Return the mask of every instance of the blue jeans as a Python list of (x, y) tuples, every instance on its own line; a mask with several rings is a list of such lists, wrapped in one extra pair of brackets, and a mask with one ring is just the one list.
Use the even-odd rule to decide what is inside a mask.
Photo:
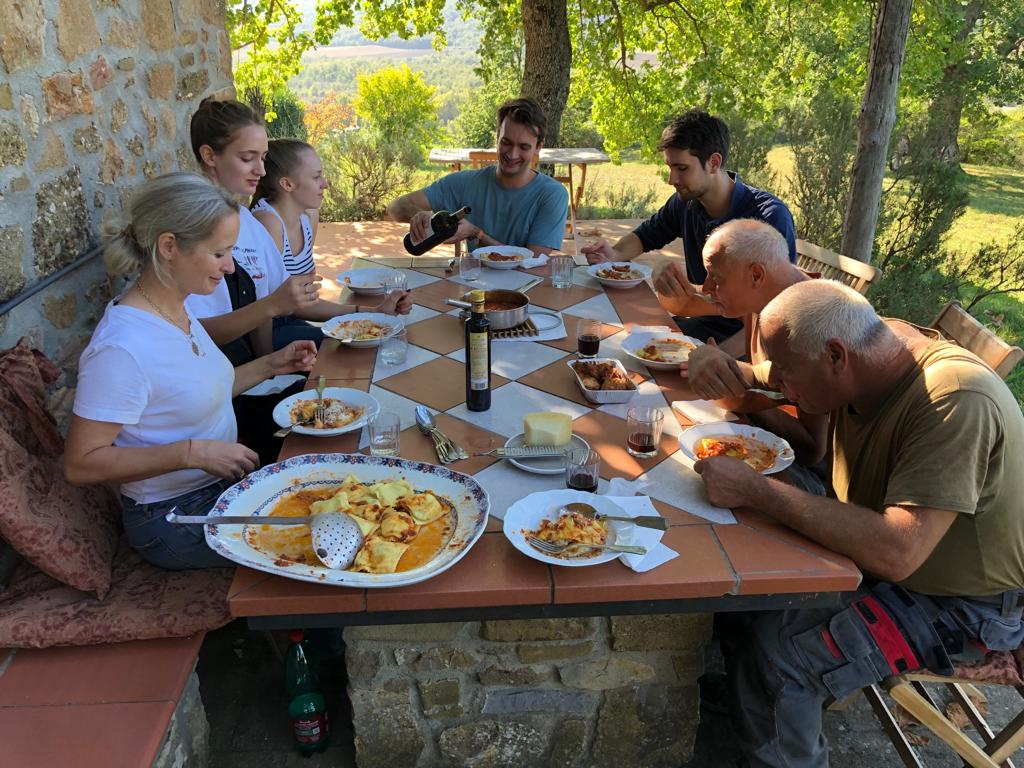
[(233, 483), (229, 480), (221, 480), (171, 499), (147, 504), (140, 504), (123, 496), (123, 517), (127, 538), (131, 547), (150, 563), (169, 570), (182, 570), (213, 567), (234, 567), (233, 563), (210, 549), (206, 544), (203, 525), (170, 523), (165, 520), (165, 514), (177, 505), (179, 515), (206, 515), (222, 492)]
[[(856, 691), (893, 674), (886, 657), (852, 606), (853, 601), (872, 595), (872, 586), (863, 586), (855, 593), (844, 597), (845, 608), (802, 609), (721, 616), (720, 635), (731, 687), (731, 707), (739, 744), (751, 768), (825, 768), (828, 764), (828, 748), (821, 729), (822, 705), (830, 695), (840, 700)], [(1013, 650), (1024, 640), (1020, 609), (1009, 610), (967, 598), (953, 598), (955, 618), (969, 639), (977, 639), (991, 650)]]
[(286, 346), (291, 342), (297, 340), (312, 340), (319, 347), (324, 337), (320, 328), (300, 319), (289, 316), (273, 318), (273, 350), (278, 350)]

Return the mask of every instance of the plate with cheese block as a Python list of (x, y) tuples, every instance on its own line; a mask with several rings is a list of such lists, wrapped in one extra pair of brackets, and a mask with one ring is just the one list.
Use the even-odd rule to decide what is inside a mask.
[(587, 274), (596, 279), (605, 287), (618, 288), (632, 288), (651, 277), (653, 270), (646, 265), (634, 262), (606, 262), (592, 265), (587, 268)]
[(725, 456), (742, 460), (761, 474), (772, 474), (783, 470), (792, 465), (795, 459), (794, 451), (786, 440), (766, 430), (754, 426), (728, 422), (714, 422), (693, 426), (681, 433), (679, 440), (680, 448), (686, 456), (695, 461), (716, 456)]
[[(590, 446), (582, 437), (572, 434), (572, 418), (566, 414), (551, 412), (527, 413), (524, 418), (524, 431), (509, 438), (505, 444), (505, 448), (517, 448), (527, 446), (551, 446), (568, 450), (589, 450)], [(562, 455), (521, 458), (508, 458), (510, 463), (522, 470), (539, 474), (560, 474), (566, 471)]]
[(631, 333), (621, 344), (622, 351), (645, 365), (650, 369), (661, 370), (678, 369), (681, 363), (685, 362), (692, 351), (704, 343), (678, 332), (656, 332), (644, 331)]
[[(447, 570), (460, 560), (482, 535), (486, 527), (489, 504), (487, 492), (471, 477), (440, 466), (392, 457), (375, 457), (358, 454), (307, 454), (262, 467), (226, 490), (210, 512), (210, 516), (251, 516), (252, 524), (206, 524), (206, 541), (213, 550), (240, 565), (298, 580), (361, 588), (391, 587), (419, 583)], [(351, 566), (345, 569), (327, 568), (313, 552), (310, 525), (260, 525), (260, 517), (288, 516), (303, 517), (327, 513), (346, 513), (359, 527), (363, 540)]]
[(529, 535), (546, 541), (628, 545), (633, 542), (633, 525), (626, 523), (588, 518), (578, 513), (565, 513), (562, 508), (570, 502), (583, 502), (593, 507), (599, 515), (626, 516), (622, 508), (604, 496), (568, 489), (535, 492), (516, 502), (506, 511), (503, 521), (503, 532), (515, 548), (531, 558), (554, 565), (573, 567), (588, 566), (609, 562), (621, 557), (621, 552), (571, 546), (562, 554), (550, 555), (540, 551), (526, 540)]

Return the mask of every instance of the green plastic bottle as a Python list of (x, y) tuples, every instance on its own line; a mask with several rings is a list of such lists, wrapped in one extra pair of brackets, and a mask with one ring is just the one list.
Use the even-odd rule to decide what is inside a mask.
[(320, 690), (316, 664), (302, 630), (294, 630), (290, 636), (291, 643), (285, 661), (286, 688), (290, 702), (288, 708), (297, 749), (302, 753), (308, 755), (326, 750), (330, 739), (330, 730), (325, 698)]

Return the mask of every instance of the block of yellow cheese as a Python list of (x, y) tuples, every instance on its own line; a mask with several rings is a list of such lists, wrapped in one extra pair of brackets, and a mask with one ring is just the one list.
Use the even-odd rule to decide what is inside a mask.
[(551, 412), (535, 412), (524, 415), (524, 444), (529, 445), (549, 445), (560, 446), (569, 444), (572, 432), (572, 420), (569, 415)]

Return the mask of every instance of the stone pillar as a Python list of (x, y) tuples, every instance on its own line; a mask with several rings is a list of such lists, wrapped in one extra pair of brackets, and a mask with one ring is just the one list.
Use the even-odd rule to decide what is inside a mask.
[(595, 618), (519, 620), (349, 628), (344, 631), (358, 768), (441, 766), (577, 767), (601, 768), (678, 766), (690, 757), (698, 723), (697, 677), (703, 672), (703, 649), (711, 635), (711, 615), (688, 614)]

